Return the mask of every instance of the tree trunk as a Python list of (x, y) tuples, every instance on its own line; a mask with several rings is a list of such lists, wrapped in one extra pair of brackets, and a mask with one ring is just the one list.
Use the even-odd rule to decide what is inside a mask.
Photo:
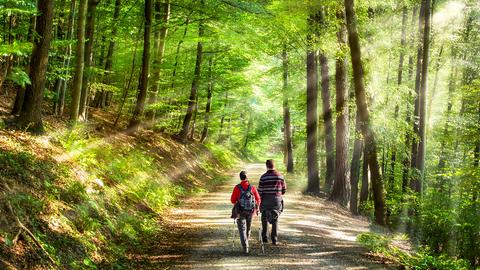
[[(111, 34), (109, 40), (109, 44), (105, 61), (105, 75), (103, 79), (103, 84), (110, 84), (110, 81), (112, 69), (113, 55), (116, 43), (115, 39), (117, 34), (120, 14), (121, 8), (121, 4), (122, 6), (121, 0), (115, 0), (115, 4), (112, 22), (112, 29)], [(94, 107), (101, 108), (106, 107), (106, 98), (107, 94), (105, 90), (101, 90), (103, 91), (99, 93), (96, 93), (94, 101)]]
[(89, 92), (89, 84), (92, 73), (91, 67), (93, 60), (93, 47), (95, 28), (96, 8), (100, 0), (88, 0), (88, 3), (86, 19), (86, 30), (85, 34), (86, 38), (84, 60), (84, 70), (82, 84), (80, 100), (79, 111), (79, 117), (81, 121), (86, 121), (88, 112), (87, 111), (87, 103)]
[[(411, 156), (408, 152), (408, 148), (411, 144), (411, 131), (407, 130), (405, 134), (405, 152), (402, 162), (403, 169), (402, 170), (402, 194), (406, 194), (405, 193), (409, 184)], [(413, 76), (413, 54), (415, 43), (415, 36), (414, 32), (415, 20), (417, 13), (417, 6), (413, 6), (413, 11), (411, 23), (410, 46), (410, 51), (412, 51), (409, 57), (408, 66), (408, 80), (411, 81)], [(406, 114), (405, 121), (409, 126), (412, 122), (411, 115), (411, 96), (410, 92), (408, 96), (408, 100), (406, 103)]]
[[(351, 184), (350, 182), (351, 187), (350, 204), (350, 211), (354, 214), (358, 214), (358, 182), (360, 174), (360, 159), (362, 155), (363, 149), (363, 140), (361, 137), (361, 132), (360, 121), (358, 111), (356, 114), (355, 135), (355, 139), (352, 157), (350, 172)], [(367, 193), (365, 196), (366, 199), (368, 196), (368, 178), (366, 184), (367, 189)], [(362, 192), (364, 185), (362, 181)], [(366, 169), (368, 171), (368, 164)]]
[(328, 65), (328, 61), (325, 55), (322, 52), (319, 57), (321, 69), (321, 83), (322, 89), (321, 94), (323, 109), (323, 117), (325, 133), (325, 139), (326, 161), (326, 174), (325, 185), (330, 192), (334, 181), (335, 175), (335, 159), (334, 138), (333, 133), (332, 112), (330, 104), (329, 82)]
[(424, 26), (423, 41), (423, 52), (421, 90), (420, 89), (419, 110), (419, 140), (418, 153), (417, 164), (416, 166), (419, 171), (419, 178), (417, 181), (417, 187), (416, 191), (420, 193), (422, 192), (422, 184), (424, 179), (425, 167), (426, 134), (426, 105), (427, 95), (428, 69), (429, 55), (430, 33), (430, 22), (431, 0), (424, 0), (425, 2)]
[(437, 57), (434, 72), (435, 70), (434, 81), (431, 93), (428, 100), (427, 113), (427, 123), (429, 122), (431, 114), (432, 104), (433, 101), (435, 97), (436, 91), (438, 85), (439, 73), (441, 65), (441, 61), (440, 61), (442, 56), (443, 50), (444, 45), (442, 44), (439, 50)]
[(148, 78), (150, 63), (150, 38), (151, 34), (152, 12), (152, 0), (145, 0), (145, 7), (144, 12), (145, 16), (144, 35), (144, 42), (142, 60), (142, 66), (141, 73), (139, 79), (138, 94), (135, 108), (127, 129), (129, 133), (135, 133), (138, 129), (142, 120), (143, 116), (148, 86)]
[[(318, 119), (317, 107), (318, 87), (316, 53), (312, 46), (312, 40), (311, 36), (308, 36), (308, 45), (306, 59), (307, 90), (307, 108), (306, 112), (307, 136), (307, 159), (308, 179), (307, 192), (315, 194), (319, 193), (320, 190), (319, 177), (317, 146), (318, 139), (317, 135)], [(310, 21), (314, 21), (314, 16), (310, 16)]]
[[(336, 84), (336, 138), (335, 171), (335, 180), (333, 184), (332, 192), (330, 196), (330, 200), (338, 202), (343, 206), (347, 206), (349, 201), (350, 190), (348, 162), (348, 145), (349, 131), (348, 126), (349, 122), (348, 115), (348, 92), (346, 86), (346, 59), (343, 52), (339, 52), (336, 59), (336, 71), (335, 76)], [(340, 28), (337, 34), (338, 42), (340, 48), (345, 48), (346, 44), (346, 30), (344, 22), (344, 15), (342, 11), (337, 11), (337, 19), (341, 20)]]
[(418, 180), (417, 160), (418, 156), (418, 141), (420, 137), (419, 130), (419, 115), (420, 105), (419, 101), (420, 95), (420, 88), (422, 73), (423, 50), (422, 43), (422, 38), (424, 29), (425, 5), (425, 0), (422, 0), (420, 10), (419, 23), (418, 27), (419, 35), (419, 41), (417, 53), (416, 75), (415, 82), (415, 91), (416, 95), (415, 100), (415, 104), (413, 120), (414, 126), (413, 124), (414, 136), (412, 138), (411, 161), (411, 166), (413, 175), (411, 176), (410, 187), (413, 190), (419, 192), (420, 190), (420, 186)]
[(289, 173), (293, 172), (294, 167), (293, 160), (293, 150), (291, 129), (290, 110), (289, 106), (288, 89), (288, 54), (285, 47), (284, 48), (282, 54), (283, 78), (283, 106), (284, 140), (285, 162), (286, 168)]
[[(187, 111), (183, 121), (182, 129), (178, 135), (180, 140), (185, 143), (187, 140), (188, 132), (190, 127), (190, 123), (192, 118), (194, 109), (196, 104), (197, 91), (200, 80), (201, 67), (203, 46), (202, 38), (204, 34), (204, 27), (203, 22), (199, 22), (199, 35), (198, 33), (199, 40), (197, 44), (196, 64), (195, 65), (194, 77), (192, 83), (189, 99)], [(202, 8), (204, 5), (204, 0), (201, 0)]]
[(213, 62), (213, 58), (212, 56), (209, 60), (209, 69), (208, 71), (209, 75), (209, 79), (207, 89), (207, 102), (205, 111), (204, 126), (202, 132), (200, 141), (203, 143), (206, 139), (208, 135), (208, 130), (210, 115), (211, 107), (211, 103), (213, 87), (213, 75), (212, 68)]
[(77, 30), (76, 60), (75, 73), (72, 88), (72, 101), (70, 111), (70, 120), (74, 122), (78, 121), (79, 115), (79, 111), (81, 94), (81, 90), (83, 78), (84, 66), (85, 37), (85, 24), (86, 18), (87, 4), (88, 0), (80, 0), (79, 6), (79, 10)]
[(363, 69), (361, 59), (361, 54), (358, 34), (357, 31), (357, 23), (354, 10), (354, 0), (345, 0), (345, 8), (349, 43), (352, 62), (353, 75), (354, 81), (356, 102), (358, 111), (360, 116), (362, 133), (365, 139), (365, 148), (367, 153), (366, 157), (371, 171), (372, 181), (372, 187), (374, 202), (375, 222), (381, 225), (385, 225), (385, 198), (382, 175), (380, 174), (380, 170), (377, 158), (377, 147), (374, 134), (370, 124), (369, 114), (367, 106), (365, 86), (363, 74)]
[(35, 133), (43, 133), (42, 114), (42, 104), (46, 78), (46, 74), (48, 63), (48, 53), (52, 36), (52, 31), (54, 12), (54, 0), (38, 0), (38, 6), (39, 16), (37, 17), (36, 30), (38, 37), (34, 41), (30, 64), (29, 76), (31, 81), (31, 85), (27, 85), (23, 105), (17, 120), (18, 126), (23, 129), (26, 129)]
[[(138, 40), (137, 38), (134, 46), (134, 50), (132, 60), (130, 75), (128, 80), (124, 86), (124, 90), (117, 114), (117, 116), (114, 122), (114, 127), (116, 127), (121, 116), (123, 108), (125, 104), (133, 79), (135, 68), (136, 58), (138, 46)], [(141, 33), (141, 30), (139, 32), (139, 37)]]
[[(399, 90), (402, 83), (403, 77), (403, 67), (405, 54), (406, 44), (406, 36), (407, 14), (408, 11), (407, 6), (404, 6), (402, 10), (402, 27), (400, 47), (400, 52), (398, 69), (397, 74), (397, 90)], [(396, 151), (397, 151), (395, 143), (392, 148), (392, 151), (390, 163), (390, 170), (388, 182), (390, 191), (393, 191), (395, 175)], [(395, 121), (397, 120), (399, 113), (399, 104), (397, 103), (395, 108), (394, 117)]]
[(198, 101), (199, 97), (198, 94), (197, 94), (195, 102), (194, 112), (193, 113), (193, 117), (192, 121), (190, 134), (189, 139), (193, 141), (195, 137), (196, 123), (196, 121), (198, 113)]
[[(360, 205), (362, 205), (368, 201), (370, 188), (369, 187), (369, 169), (367, 155), (367, 150), (365, 147), (365, 141), (363, 144), (363, 150), (362, 171), (362, 182), (360, 194)], [(358, 119), (360, 117), (357, 110)], [(361, 121), (359, 124), (361, 130)]]
[(453, 105), (453, 100), (452, 102), (454, 92), (456, 87), (455, 83), (457, 71), (456, 68), (455, 53), (452, 48), (452, 61), (449, 81), (448, 90), (448, 100), (447, 109), (445, 115), (446, 121), (445, 119), (445, 124), (442, 138), (440, 146), (441, 152), (439, 157), (438, 168), (441, 174), (443, 174), (443, 171), (446, 165), (447, 158), (446, 155), (446, 147), (448, 142), (449, 132), (449, 127), (450, 117)]
[[(160, 2), (161, 1), (157, 0), (155, 4), (156, 14), (155, 19), (157, 23), (161, 23), (161, 27), (155, 31), (154, 36), (155, 42), (154, 46), (153, 77), (153, 86), (152, 86), (148, 101), (148, 105), (153, 105), (156, 101), (157, 94), (159, 91), (160, 87), (161, 65), (163, 61), (164, 52), (165, 50), (166, 38), (168, 31), (168, 23), (170, 15), (170, 0), (166, 0), (162, 7), (163, 14), (160, 14)], [(149, 109), (146, 114), (146, 118), (150, 121), (154, 120), (155, 114), (155, 110)]]

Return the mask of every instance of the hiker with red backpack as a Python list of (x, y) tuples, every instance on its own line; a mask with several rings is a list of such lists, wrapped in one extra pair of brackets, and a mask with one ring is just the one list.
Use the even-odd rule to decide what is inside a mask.
[(245, 171), (241, 171), (239, 175), (241, 180), (241, 182), (235, 186), (231, 195), (231, 201), (234, 206), (232, 213), (232, 218), (236, 219), (237, 225), (239, 231), (241, 244), (243, 248), (244, 253), (248, 254), (249, 250), (249, 246), (248, 241), (250, 234), (251, 224), (253, 215), (258, 214), (258, 208), (260, 204), (260, 196), (255, 187), (249, 183), (248, 179)]

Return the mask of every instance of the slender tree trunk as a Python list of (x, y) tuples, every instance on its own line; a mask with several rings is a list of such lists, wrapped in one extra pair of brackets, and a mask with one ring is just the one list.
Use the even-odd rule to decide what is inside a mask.
[(325, 139), (326, 161), (326, 174), (325, 185), (330, 192), (334, 181), (335, 175), (335, 159), (334, 138), (333, 133), (332, 112), (330, 104), (329, 82), (328, 61), (325, 55), (322, 52), (319, 57), (321, 69), (321, 83), (322, 89), (321, 94), (323, 109), (323, 117), (325, 133)]
[(185, 27), (182, 38), (180, 40), (177, 45), (176, 50), (174, 67), (172, 73), (172, 77), (171, 88), (174, 89), (175, 87), (175, 81), (177, 69), (179, 61), (179, 57), (181, 46), (183, 43), (188, 30), (190, 19), (188, 16), (187, 19), (185, 21)]
[(429, 122), (431, 114), (432, 104), (433, 100), (434, 100), (438, 84), (439, 74), (440, 69), (441, 65), (441, 59), (443, 52), (444, 45), (442, 44), (440, 48), (438, 53), (434, 70), (435, 74), (434, 77), (434, 81), (431, 93), (428, 100), (427, 113), (427, 123)]
[[(187, 141), (187, 137), (190, 126), (190, 123), (193, 115), (193, 111), (195, 107), (196, 103), (197, 91), (200, 80), (201, 66), (202, 59), (203, 45), (202, 39), (204, 34), (204, 26), (202, 21), (199, 24), (199, 35), (198, 33), (199, 40), (197, 44), (197, 51), (195, 68), (193, 81), (192, 82), (191, 90), (189, 99), (187, 111), (184, 118), (183, 122), (182, 129), (178, 135), (179, 139), (184, 143)], [(204, 0), (201, 0), (202, 8), (204, 5)]]
[[(358, 185), (360, 174), (360, 159), (362, 155), (363, 149), (363, 140), (361, 137), (361, 132), (360, 121), (358, 111), (356, 114), (355, 135), (355, 139), (350, 170), (351, 185), (350, 206), (350, 211), (354, 214), (358, 214)], [(367, 180), (367, 187), (368, 185), (368, 178)], [(364, 197), (368, 197), (368, 194), (367, 195)], [(368, 188), (366, 192), (368, 193)]]
[(418, 149), (417, 168), (420, 174), (418, 179), (416, 192), (422, 193), (422, 185), (424, 177), (425, 169), (425, 162), (426, 140), (426, 107), (427, 93), (428, 71), (429, 54), (430, 34), (430, 22), (431, 0), (425, 0), (425, 5), (424, 24), (425, 22), (423, 37), (423, 52), (421, 89), (420, 93), (419, 106), (419, 144)]
[[(124, 92), (123, 93), (121, 102), (118, 109), (117, 116), (114, 122), (114, 127), (116, 127), (120, 118), (122, 114), (122, 111), (126, 101), (133, 79), (135, 68), (136, 62), (136, 58), (138, 46), (139, 41), (138, 43), (139, 38), (135, 41), (134, 50), (132, 60), (131, 69), (129, 78), (124, 88)], [(139, 30), (139, 37), (141, 34), (141, 30)], [(141, 29), (141, 25), (140, 28), (138, 29)]]
[(416, 74), (415, 83), (415, 91), (416, 95), (415, 100), (415, 104), (413, 120), (414, 126), (413, 124), (414, 136), (412, 138), (411, 161), (411, 167), (413, 171), (412, 174), (410, 184), (410, 188), (415, 191), (419, 191), (420, 186), (418, 182), (417, 160), (418, 156), (418, 141), (420, 137), (419, 130), (419, 118), (420, 104), (419, 100), (420, 96), (420, 88), (422, 73), (423, 49), (422, 44), (422, 40), (424, 29), (425, 5), (425, 0), (422, 0), (420, 9), (419, 24), (418, 28), (419, 34), (419, 38), (417, 54)]
[[(312, 46), (312, 39), (310, 35), (308, 38), (309, 46), (307, 49), (306, 64), (307, 86), (307, 109), (306, 113), (307, 131), (307, 159), (308, 179), (307, 192), (317, 194), (320, 190), (319, 178), (318, 159), (317, 146), (318, 138), (317, 134), (318, 120), (317, 106), (318, 90), (318, 82), (316, 57), (316, 53)], [(315, 21), (314, 16), (310, 16), (310, 21)]]
[[(165, 50), (166, 38), (168, 31), (168, 23), (170, 16), (170, 0), (166, 0), (163, 4), (162, 10), (163, 14), (160, 14), (160, 1), (158, 0), (155, 4), (156, 8), (156, 14), (155, 18), (157, 23), (161, 23), (161, 27), (157, 30), (155, 32), (154, 58), (153, 65), (154, 72), (153, 73), (153, 86), (150, 93), (148, 101), (148, 105), (151, 105), (155, 103), (160, 87), (161, 65), (163, 61), (164, 52)], [(155, 110), (147, 110), (146, 118), (151, 121), (155, 118)]]
[(88, 3), (86, 19), (86, 28), (85, 32), (86, 38), (84, 58), (84, 71), (83, 75), (81, 92), (79, 110), (79, 117), (81, 121), (86, 121), (88, 112), (87, 111), (87, 104), (89, 92), (89, 85), (92, 72), (91, 68), (93, 60), (93, 49), (95, 28), (96, 10), (97, 5), (101, 0), (88, 0)]
[[(400, 52), (398, 69), (397, 74), (397, 90), (399, 90), (402, 83), (403, 77), (403, 69), (404, 61), (406, 46), (406, 36), (407, 14), (408, 11), (407, 6), (404, 6), (402, 10), (402, 27), (400, 47)], [(393, 191), (394, 186), (395, 174), (396, 152), (396, 145), (394, 144), (392, 151), (390, 163), (390, 167), (389, 180), (388, 182), (390, 191)], [(394, 115), (394, 119), (397, 120), (399, 113), (399, 105), (397, 102), (395, 109)]]
[(361, 59), (361, 54), (359, 40), (357, 29), (357, 21), (354, 10), (354, 0), (345, 0), (345, 8), (349, 43), (352, 62), (353, 75), (354, 81), (356, 102), (361, 121), (361, 126), (365, 141), (365, 148), (367, 153), (366, 157), (371, 171), (372, 179), (372, 187), (374, 202), (374, 206), (375, 222), (381, 225), (385, 225), (385, 198), (382, 175), (380, 174), (380, 170), (377, 158), (377, 147), (374, 134), (370, 124), (369, 114), (367, 106), (366, 97), (365, 84), (363, 74), (363, 69)]
[(64, 76), (61, 80), (60, 90), (59, 93), (58, 110), (57, 114), (61, 116), (63, 114), (65, 106), (65, 102), (66, 90), (68, 82), (66, 78), (68, 77), (71, 58), (72, 52), (72, 46), (71, 44), (75, 26), (74, 27), (75, 10), (76, 4), (76, 0), (71, 0), (70, 11), (67, 26), (68, 30), (66, 38), (69, 42), (66, 49), (66, 58), (64, 59), (62, 67), (65, 69)]
[(150, 42), (152, 19), (152, 0), (145, 0), (145, 8), (144, 12), (145, 16), (144, 35), (144, 42), (142, 60), (142, 68), (139, 80), (138, 93), (136, 104), (134, 111), (127, 129), (128, 129), (128, 132), (135, 133), (138, 129), (142, 120), (143, 116), (146, 98), (148, 87), (148, 78), (150, 66)]
[[(453, 101), (452, 100), (456, 85), (455, 86), (456, 74), (457, 74), (455, 54), (454, 50), (452, 48), (452, 59), (450, 75), (448, 89), (448, 100), (447, 109), (445, 115), (445, 124), (442, 138), (441, 142), (440, 147), (441, 152), (439, 157), (438, 168), (440, 173), (443, 174), (443, 171), (446, 165), (447, 159), (446, 149), (448, 141), (449, 133), (449, 127), (450, 117), (453, 105)], [(441, 178), (445, 178), (442, 175)]]
[(38, 36), (34, 41), (32, 53), (30, 61), (30, 68), (29, 75), (31, 82), (27, 87), (25, 94), (23, 105), (18, 118), (17, 123), (20, 128), (29, 130), (35, 133), (43, 133), (42, 114), (42, 104), (46, 78), (46, 74), (48, 62), (48, 53), (52, 36), (52, 32), (54, 12), (54, 0), (38, 0), (38, 6), (39, 16), (37, 17), (36, 32)]
[[(405, 153), (402, 162), (403, 169), (402, 170), (402, 194), (406, 194), (405, 193), (409, 184), (411, 157), (410, 153), (408, 153), (408, 149), (412, 143), (411, 138), (411, 131), (407, 130), (405, 134)], [(413, 11), (411, 23), (410, 44), (410, 51), (412, 51), (409, 57), (408, 64), (408, 80), (411, 81), (413, 76), (413, 64), (415, 40), (414, 28), (415, 26), (415, 20), (417, 16), (417, 6), (413, 6)], [(412, 121), (411, 106), (411, 100), (412, 98), (410, 92), (408, 96), (408, 100), (406, 103), (406, 116), (405, 121), (407, 125), (411, 125)]]
[(283, 78), (283, 115), (284, 127), (283, 125), (284, 131), (284, 143), (285, 159), (287, 172), (293, 172), (294, 167), (293, 160), (293, 150), (292, 141), (291, 126), (290, 113), (288, 93), (288, 54), (286, 48), (284, 47), (282, 54)]
[[(118, 28), (120, 13), (122, 4), (121, 0), (115, 0), (115, 4), (112, 22), (113, 22), (111, 33), (109, 40), (109, 44), (105, 61), (105, 74), (103, 81), (104, 84), (110, 84), (110, 81), (112, 70), (113, 55), (116, 43), (115, 39), (116, 39)], [(107, 91), (103, 89), (100, 93), (96, 93), (94, 100), (94, 107), (101, 108), (106, 107), (106, 101)]]
[(197, 116), (198, 112), (198, 101), (199, 97), (198, 94), (197, 94), (195, 102), (194, 112), (193, 113), (193, 117), (191, 125), (191, 129), (189, 139), (193, 141), (195, 137), (196, 123)]
[[(360, 205), (362, 205), (367, 202), (367, 201), (369, 197), (369, 189), (370, 191), (369, 184), (369, 169), (367, 155), (367, 149), (365, 148), (365, 144), (363, 144), (363, 150), (362, 171), (362, 182), (360, 196)], [(361, 121), (359, 125), (361, 129)], [(358, 113), (358, 118), (360, 118)]]
[(207, 89), (207, 102), (205, 111), (204, 122), (204, 126), (202, 132), (200, 141), (203, 143), (206, 139), (208, 135), (208, 130), (210, 117), (211, 105), (213, 86), (214, 82), (213, 81), (213, 74), (212, 70), (213, 62), (213, 58), (212, 56), (209, 60), (208, 64), (209, 68), (208, 70), (209, 78)]
[[(330, 200), (335, 201), (344, 206), (348, 206), (350, 191), (350, 178), (348, 166), (348, 144), (349, 132), (348, 125), (349, 121), (348, 116), (348, 93), (346, 85), (346, 58), (343, 52), (339, 52), (336, 61), (336, 71), (335, 76), (336, 84), (336, 138), (335, 171), (335, 180), (333, 184), (332, 192), (330, 196)], [(337, 19), (341, 20), (340, 28), (337, 34), (338, 42), (340, 48), (346, 48), (346, 28), (344, 22), (344, 16), (343, 11), (337, 11)]]
[(85, 25), (87, 8), (87, 4), (88, 0), (80, 0), (79, 6), (79, 10), (77, 30), (76, 60), (75, 73), (72, 88), (72, 101), (70, 111), (70, 120), (74, 122), (78, 121), (79, 115), (79, 111), (81, 94), (81, 90), (83, 78), (84, 66), (85, 37)]

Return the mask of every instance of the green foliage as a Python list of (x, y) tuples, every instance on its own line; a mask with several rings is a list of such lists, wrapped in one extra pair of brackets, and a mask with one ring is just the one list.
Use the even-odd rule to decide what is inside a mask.
[(9, 79), (15, 83), (23, 88), (27, 86), (25, 85), (30, 85), (31, 83), (30, 79), (28, 75), (23, 69), (16, 67), (12, 69), (12, 72), (8, 79)]
[(0, 55), (8, 55), (23, 56), (27, 56), (31, 53), (32, 47), (31, 43), (27, 42), (23, 42), (15, 40), (12, 44), (0, 44)]
[(363, 233), (357, 236), (357, 241), (374, 253), (378, 253), (399, 264), (406, 269), (425, 270), (435, 269), (442, 270), (470, 270), (469, 263), (465, 260), (453, 258), (445, 254), (439, 254), (435, 255), (427, 248), (422, 247), (416, 252), (412, 254), (397, 247), (393, 242), (397, 236), (389, 236), (372, 233)]

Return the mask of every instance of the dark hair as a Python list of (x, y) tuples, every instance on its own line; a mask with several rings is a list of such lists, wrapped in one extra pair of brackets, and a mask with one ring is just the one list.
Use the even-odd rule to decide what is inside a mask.
[(273, 169), (274, 167), (274, 161), (272, 159), (268, 159), (267, 161), (266, 159), (266, 167), (269, 169)]
[(247, 177), (246, 172), (245, 171), (241, 171), (239, 174), (241, 180), (245, 180)]

